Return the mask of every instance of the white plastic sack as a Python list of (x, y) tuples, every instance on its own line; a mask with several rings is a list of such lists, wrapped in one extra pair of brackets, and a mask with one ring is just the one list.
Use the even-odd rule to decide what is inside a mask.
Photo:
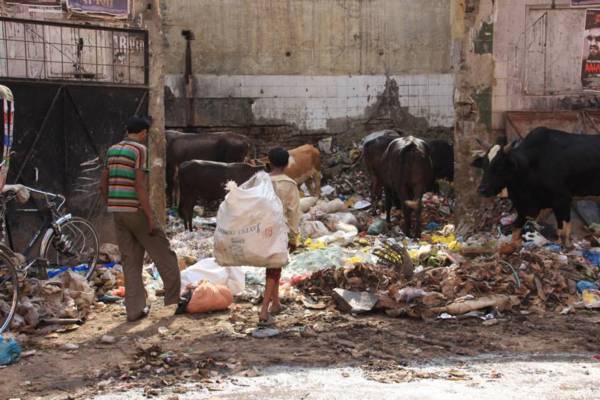
[(302, 221), (300, 228), (302, 238), (308, 238), (315, 239), (327, 235), (331, 233), (327, 227), (320, 221)]
[(340, 222), (335, 225), (336, 232), (332, 234), (320, 237), (319, 240), (326, 244), (331, 244), (348, 245), (354, 241), (358, 234), (358, 230), (355, 226), (346, 224)]
[(181, 286), (183, 290), (189, 284), (194, 285), (203, 280), (205, 280), (213, 284), (227, 286), (231, 291), (233, 295), (241, 294), (245, 289), (245, 273), (241, 267), (229, 267), (225, 268), (219, 265), (214, 258), (207, 258), (197, 262), (181, 272)]
[(350, 212), (340, 212), (332, 214), (325, 217), (329, 229), (335, 229), (335, 225), (340, 222), (349, 225), (358, 226), (358, 221), (355, 215)]
[(282, 267), (288, 263), (288, 231), (281, 202), (274, 191), (269, 175), (264, 172), (259, 172), (242, 185), (238, 186), (232, 182), (227, 185), (229, 192), (219, 207), (217, 218), (217, 225), (214, 236), (214, 255), (218, 264), (224, 266)]
[(319, 200), (316, 204), (310, 211), (313, 214), (327, 214), (336, 213), (347, 210), (347, 208), (343, 201), (339, 199), (335, 199), (330, 201)]
[(300, 199), (300, 209), (302, 213), (306, 213), (307, 212), (317, 203), (318, 199), (317, 197), (305, 197)]

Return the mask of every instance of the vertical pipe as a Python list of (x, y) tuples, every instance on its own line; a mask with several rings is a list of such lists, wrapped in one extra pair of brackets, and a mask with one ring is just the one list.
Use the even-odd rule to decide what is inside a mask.
[(186, 126), (189, 128), (195, 126), (195, 116), (194, 103), (193, 82), (191, 41), (195, 39), (193, 32), (189, 30), (183, 30), (182, 34), (186, 40), (185, 62), (184, 71), (184, 81), (186, 97)]

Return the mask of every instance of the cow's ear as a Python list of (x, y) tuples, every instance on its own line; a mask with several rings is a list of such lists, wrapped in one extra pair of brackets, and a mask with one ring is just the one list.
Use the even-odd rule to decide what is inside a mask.
[(500, 136), (496, 138), (496, 144), (501, 146), (503, 147), (507, 145), (508, 144), (508, 140), (506, 136)]
[(476, 157), (471, 163), (471, 166), (475, 168), (483, 169), (485, 161), (485, 157), (479, 156), (480, 157)]

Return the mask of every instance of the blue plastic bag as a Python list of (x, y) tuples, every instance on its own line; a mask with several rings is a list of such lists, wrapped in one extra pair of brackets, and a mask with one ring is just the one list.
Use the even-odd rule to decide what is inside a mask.
[(600, 266), (600, 251), (596, 249), (591, 249), (584, 252), (583, 255), (590, 263), (596, 266)]
[(560, 253), (562, 249), (561, 245), (553, 243), (550, 243), (544, 246), (544, 247), (549, 250), (556, 253)]
[(438, 230), (441, 226), (439, 223), (432, 221), (426, 225), (425, 230), (429, 231), (433, 231)]
[[(89, 270), (89, 265), (85, 264), (74, 266), (66, 266), (57, 268), (47, 269), (48, 278), (52, 278), (56, 277), (65, 272), (70, 270), (76, 273), (86, 274)], [(110, 263), (99, 264), (95, 267), (98, 269), (104, 268), (111, 269), (117, 264), (113, 262), (108, 262)]]
[(7, 340), (0, 336), (0, 365), (9, 365), (19, 360), (21, 355), (21, 348), (17, 342), (12, 338), (10, 338)]
[(593, 282), (583, 280), (577, 282), (576, 286), (579, 293), (582, 293), (585, 289), (599, 290), (599, 287)]

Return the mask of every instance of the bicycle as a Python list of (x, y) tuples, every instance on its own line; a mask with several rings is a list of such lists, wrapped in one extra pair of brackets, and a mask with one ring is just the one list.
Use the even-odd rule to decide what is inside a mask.
[[(25, 279), (29, 270), (34, 267), (41, 271), (42, 278), (47, 279), (49, 270), (55, 274), (70, 270), (83, 275), (87, 281), (91, 278), (98, 263), (99, 255), (99, 242), (97, 233), (90, 222), (82, 218), (63, 213), (62, 209), (66, 201), (64, 196), (19, 185), (7, 185), (0, 195), (0, 221), (2, 228), (3, 237), (8, 239), (8, 243), (0, 244), (0, 334), (8, 327), (16, 309), (18, 301), (19, 279)], [(45, 201), (48, 212), (44, 221), (28, 243), (22, 255), (15, 252), (12, 243), (12, 237), (6, 223), (6, 212), (8, 203), (17, 198), (19, 194), (18, 190), (26, 190), (28, 194), (41, 195)], [(40, 241), (39, 257), (32, 257), (32, 252)], [(20, 209), (25, 212), (37, 212), (41, 210), (37, 209)]]

